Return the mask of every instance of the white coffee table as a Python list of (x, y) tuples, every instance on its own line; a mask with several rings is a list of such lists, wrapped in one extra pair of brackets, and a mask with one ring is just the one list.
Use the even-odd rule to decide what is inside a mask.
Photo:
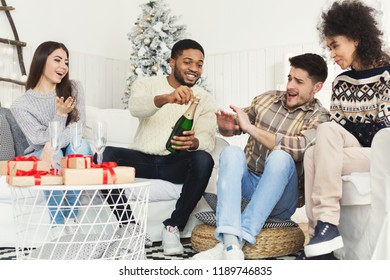
[[(17, 238), (16, 250), (18, 259), (140, 259), (144, 259), (145, 255), (144, 251), (150, 181), (143, 179), (137, 179), (135, 183), (130, 184), (70, 186), (64, 185), (47, 186), (43, 185), (27, 187), (10, 186)], [(53, 195), (55, 191), (62, 191), (64, 194), (77, 191), (78, 212), (76, 224), (54, 225), (50, 218), (48, 202), (48, 198)], [(101, 189), (119, 189), (125, 192), (129, 200), (125, 202), (110, 205), (105, 196), (101, 193)], [(121, 207), (125, 208), (130, 205), (134, 215), (129, 220), (121, 219), (124, 225), (120, 226), (110, 206)], [(53, 239), (53, 226), (61, 229), (60, 238)], [(64, 203), (57, 208), (62, 210), (66, 208)]]

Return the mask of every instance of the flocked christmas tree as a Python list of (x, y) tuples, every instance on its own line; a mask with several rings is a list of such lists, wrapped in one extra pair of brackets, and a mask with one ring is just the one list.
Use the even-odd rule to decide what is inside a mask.
[[(151, 0), (141, 5), (142, 13), (138, 18), (133, 28), (128, 34), (128, 38), (132, 43), (132, 51), (130, 57), (131, 64), (130, 68), (130, 72), (127, 79), (127, 86), (122, 100), (125, 107), (127, 107), (129, 97), (131, 94), (131, 87), (133, 83), (138, 77), (158, 75), (170, 75), (169, 61), (171, 49), (176, 42), (187, 37), (186, 30), (186, 26), (176, 24), (178, 17), (170, 15), (171, 12), (163, 0)], [(202, 78), (201, 85), (206, 89), (204, 78)]]

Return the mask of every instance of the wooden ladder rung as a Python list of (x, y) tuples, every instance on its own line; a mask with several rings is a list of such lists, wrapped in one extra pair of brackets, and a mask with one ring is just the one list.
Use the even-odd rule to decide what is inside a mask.
[(0, 38), (0, 43), (9, 44), (17, 46), (24, 47), (27, 45), (26, 42), (19, 41), (17, 40), (13, 40), (2, 38)]
[(25, 85), (25, 82), (19, 81), (20, 80), (15, 80), (13, 79), (0, 77), (0, 81), (8, 82), (20, 85), (23, 85), (21, 86)]
[(15, 10), (15, 8), (11, 6), (1, 6), (0, 9), (0, 11), (8, 11)]

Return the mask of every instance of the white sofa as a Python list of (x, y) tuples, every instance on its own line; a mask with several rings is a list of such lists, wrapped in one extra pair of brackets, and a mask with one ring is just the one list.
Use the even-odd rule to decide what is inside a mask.
[(340, 259), (375, 259), (379, 260), (390, 259), (390, 144), (390, 128), (379, 130), (374, 138), (371, 150), (371, 168), (369, 173), (355, 173), (347, 176), (343, 176), (343, 197), (341, 201), (341, 213), (339, 229), (344, 241), (344, 248), (335, 251), (335, 256)]
[[(107, 145), (122, 147), (129, 147), (133, 140), (138, 124), (138, 119), (131, 116), (129, 110), (119, 109), (100, 109), (95, 107), (87, 106), (86, 111), (86, 126), (85, 137), (92, 145), (92, 124), (96, 121), (105, 121), (108, 126), (108, 134)], [(166, 181), (160, 180), (151, 180), (148, 212), (147, 231), (154, 242), (161, 241), (161, 231), (163, 226), (162, 222), (169, 217), (175, 206), (177, 200), (181, 191), (181, 185), (176, 185)], [(15, 244), (15, 233), (11, 203), (11, 196), (9, 188), (5, 183), (5, 177), (1, 175), (0, 182), (0, 247), (13, 247)], [(181, 237), (191, 237), (192, 229), (201, 222), (193, 215), (198, 212), (212, 210), (203, 198), (202, 198), (190, 218), (185, 228), (181, 234)], [(218, 164), (218, 156), (222, 149), (229, 144), (223, 139), (217, 137), (216, 142), (216, 146), (212, 154), (214, 158), (215, 162), (214, 170), (206, 191), (215, 192), (216, 184), (216, 171)]]
[[(378, 132), (373, 141), (371, 153), (371, 168), (370, 172), (360, 173), (353, 173), (342, 177), (343, 185), (343, 192), (340, 204), (341, 205), (339, 230), (344, 242), (344, 247), (334, 252), (335, 257), (342, 260), (381, 260), (390, 259), (390, 156), (390, 128)], [(307, 223), (307, 218), (304, 213), (305, 206), (297, 210), (301, 222)]]

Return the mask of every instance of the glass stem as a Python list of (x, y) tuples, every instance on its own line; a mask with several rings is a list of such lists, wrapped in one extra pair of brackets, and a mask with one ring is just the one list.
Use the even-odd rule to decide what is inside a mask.
[(103, 158), (103, 154), (101, 153), (97, 153), (97, 162), (98, 164), (102, 164)]

